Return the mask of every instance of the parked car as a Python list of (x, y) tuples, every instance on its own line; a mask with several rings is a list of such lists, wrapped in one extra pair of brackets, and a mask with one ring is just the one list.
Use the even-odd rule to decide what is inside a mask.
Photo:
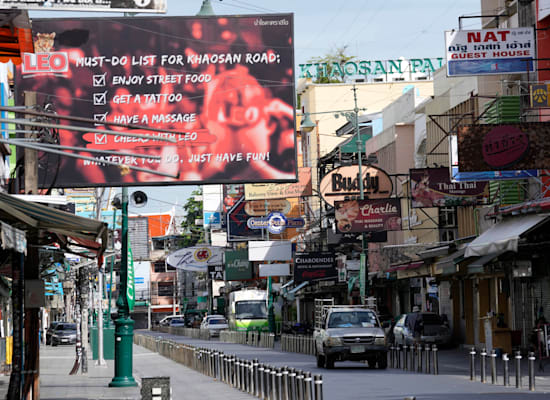
[(75, 323), (59, 323), (55, 328), (51, 337), (51, 342), (52, 346), (56, 346), (60, 344), (75, 344), (76, 342), (77, 327)]
[[(395, 344), (403, 344), (410, 345), (416, 342), (439, 344), (443, 346), (450, 345), (452, 341), (452, 337), (450, 329), (447, 323), (439, 314), (430, 312), (415, 312), (401, 315), (398, 319), (393, 329), (393, 340)], [(417, 336), (415, 339), (415, 328), (417, 332)]]
[(184, 319), (184, 315), (170, 315), (163, 318), (159, 321), (159, 325), (162, 326), (170, 326), (170, 323), (172, 319)]
[(53, 321), (55, 322), (51, 322), (49, 327), (47, 329), (45, 334), (46, 336), (46, 345), (51, 345), (51, 342), (52, 344), (51, 338), (55, 329), (57, 325), (58, 325), (63, 322), (61, 321)]
[(185, 327), (186, 325), (184, 318), (172, 318), (170, 321), (169, 326), (174, 327)]
[(210, 337), (218, 337), (220, 334), (220, 330), (224, 330), (229, 328), (228, 323), (226, 318), (222, 316), (210, 316), (210, 318), (205, 319), (201, 324), (201, 329), (205, 329), (209, 331)]

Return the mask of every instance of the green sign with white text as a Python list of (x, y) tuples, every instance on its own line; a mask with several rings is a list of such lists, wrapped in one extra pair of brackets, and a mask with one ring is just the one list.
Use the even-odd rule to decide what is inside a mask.
[(134, 268), (134, 264), (132, 252), (129, 241), (128, 239), (128, 257), (127, 280), (127, 289), (126, 293), (129, 311), (132, 312), (134, 308), (135, 302), (135, 289)]
[(237, 250), (235, 251), (225, 251), (225, 280), (245, 280), (252, 279), (253, 275), (252, 266), (248, 259), (248, 250)]

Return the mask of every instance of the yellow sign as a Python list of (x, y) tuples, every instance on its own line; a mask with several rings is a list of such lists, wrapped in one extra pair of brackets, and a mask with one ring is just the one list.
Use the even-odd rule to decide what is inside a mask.
[(535, 84), (530, 86), (530, 104), (532, 108), (545, 108), (550, 106), (548, 99), (549, 88), (550, 86), (549, 84)]
[(312, 196), (311, 169), (312, 168), (306, 167), (298, 169), (298, 182), (287, 184), (245, 184), (245, 200), (252, 200), (269, 199), (288, 198), (306, 196)]

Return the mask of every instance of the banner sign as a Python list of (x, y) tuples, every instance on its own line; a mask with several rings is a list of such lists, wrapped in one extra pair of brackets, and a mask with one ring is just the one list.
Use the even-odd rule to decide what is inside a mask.
[(27, 254), (27, 241), (25, 232), (16, 228), (15, 228), (10, 225), (0, 221), (0, 237), (2, 249), (11, 249), (16, 251), (20, 253)]
[[(345, 166), (334, 169), (322, 178), (320, 185), (321, 194), (324, 200), (332, 206), (338, 201), (357, 199), (360, 197), (359, 184), (359, 177), (358, 166)], [(362, 168), (362, 173), (364, 197), (367, 199), (372, 199), (387, 198), (392, 194), (393, 184), (389, 176), (382, 170), (376, 167), (370, 166), (366, 166)]]
[(489, 195), (489, 184), (487, 181), (483, 182), (451, 182), (450, 177), (449, 168), (443, 167), (439, 168), (410, 169), (411, 200), (413, 208), (432, 207), (465, 206), (483, 204), (487, 202)]
[(208, 273), (211, 280), (224, 280), (224, 266), (222, 265), (208, 265)]
[(274, 276), (290, 276), (290, 263), (277, 263), (275, 264), (259, 264), (259, 278)]
[(452, 174), (451, 182), (474, 182), (481, 181), (500, 180), (521, 179), (525, 179), (539, 176), (538, 170), (535, 169), (531, 170), (489, 171), (471, 172), (459, 172), (457, 165), (451, 168)]
[(309, 253), (296, 253), (294, 260), (294, 280), (297, 284), (299, 282), (332, 279), (338, 279), (338, 271), (336, 267), (336, 257), (333, 253), (327, 252), (311, 252)]
[(335, 203), (335, 214), (337, 225), (337, 230), (342, 233), (349, 232), (389, 231), (397, 231), (402, 229), (401, 224), (401, 214), (400, 199), (396, 198), (390, 198), (386, 199), (347, 201), (340, 201)]
[(292, 243), (289, 241), (251, 241), (247, 244), (249, 245), (248, 256), (250, 261), (284, 261), (292, 259)]
[(135, 302), (135, 281), (134, 260), (132, 250), (130, 244), (130, 239), (128, 239), (128, 248), (127, 263), (128, 261), (127, 270), (127, 289), (126, 294), (128, 305), (129, 311), (132, 312), (134, 308)]
[[(37, 92), (39, 105), (50, 101), (58, 114), (91, 118), (97, 120), (96, 127), (75, 122), (83, 129), (105, 129), (105, 122), (141, 125), (148, 128), (131, 131), (160, 139), (141, 138), (59, 129), (59, 144), (103, 151), (107, 154), (92, 153), (93, 160), (82, 160), (49, 154), (41, 165), (39, 182), (42, 187), (79, 187), (169, 184), (252, 182), (292, 182), (296, 181), (295, 106), (293, 43), (293, 14), (274, 14), (258, 16), (160, 17), (127, 18), (43, 19), (33, 20), (35, 54), (26, 54), (16, 73), (17, 103), (23, 104), (25, 91)], [(173, 178), (127, 168), (137, 167), (178, 176)], [(174, 134), (155, 131), (156, 128), (175, 130)], [(160, 159), (142, 158), (141, 154), (160, 157)], [(116, 162), (118, 166), (104, 165), (103, 161)], [(174, 139), (177, 143), (158, 140), (163, 138)], [(129, 131), (125, 128), (112, 127), (116, 131)], [(62, 125), (71, 123), (60, 118)], [(268, 86), (265, 82), (280, 82)]]
[(537, 123), (520, 123), (501, 125), (486, 124), (482, 125), (467, 125), (459, 128), (458, 135), (459, 172), (467, 172), (501, 170), (543, 169), (550, 165), (550, 142), (548, 138), (550, 134), (550, 128), (547, 122)]
[(207, 272), (207, 265), (222, 265), (223, 248), (214, 246), (204, 246), (198, 245), (180, 249), (168, 255), (166, 260), (167, 264), (175, 268), (181, 269), (194, 272)]
[(291, 205), (289, 201), (285, 199), (279, 199), (275, 200), (259, 200), (247, 201), (245, 205), (245, 211), (248, 215), (253, 216), (264, 216), (270, 212), (279, 212), (283, 214), (288, 214), (291, 209)]
[(246, 241), (252, 239), (261, 239), (263, 235), (261, 230), (255, 230), (250, 228), (247, 224), (249, 217), (245, 211), (246, 202), (243, 195), (230, 210), (227, 214), (227, 241)]
[(51, 11), (82, 11), (105, 12), (161, 13), (166, 13), (166, 0), (0, 0), (0, 8), (5, 9), (13, 8), (30, 10)]
[(264, 218), (258, 217), (249, 218), (247, 222), (247, 226), (251, 229), (267, 229), (269, 233), (276, 234), (281, 234), (287, 228), (299, 228), (305, 226), (305, 220), (302, 218), (288, 218), (284, 216), (284, 214), (277, 212), (271, 212), (268, 216)]
[(245, 184), (245, 196), (246, 200), (268, 199), (287, 198), (293, 197), (312, 196), (311, 168), (307, 167), (302, 167), (298, 169), (298, 182), (287, 184)]
[(248, 259), (248, 250), (237, 250), (235, 251), (225, 251), (225, 279), (229, 281), (234, 280), (247, 280), (253, 278), (253, 272), (252, 265)]
[(534, 69), (535, 46), (534, 29), (530, 27), (517, 28), (474, 30), (454, 30), (445, 32), (447, 68), (447, 76), (491, 75), (498, 74), (525, 73)]

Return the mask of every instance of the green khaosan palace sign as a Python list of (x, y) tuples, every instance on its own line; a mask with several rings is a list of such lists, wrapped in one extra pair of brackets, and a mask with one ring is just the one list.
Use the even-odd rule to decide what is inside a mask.
[(299, 64), (300, 70), (300, 78), (320, 78), (324, 77), (331, 78), (338, 78), (348, 76), (365, 75), (401, 74), (406, 72), (415, 73), (429, 73), (434, 71), (443, 66), (444, 58), (414, 58), (406, 60), (404, 59), (390, 60), (369, 60), (349, 61), (343, 64), (337, 63), (317, 63)]

